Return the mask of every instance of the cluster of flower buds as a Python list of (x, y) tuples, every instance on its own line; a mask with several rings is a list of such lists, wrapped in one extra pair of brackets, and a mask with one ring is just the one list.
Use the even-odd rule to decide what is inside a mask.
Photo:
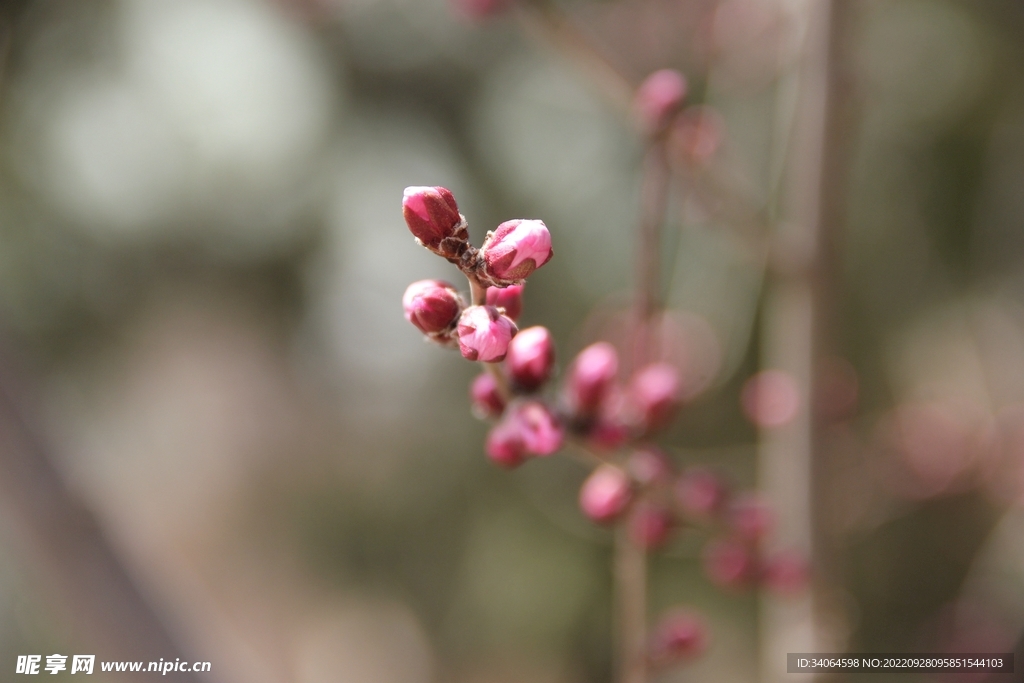
[[(550, 234), (543, 222), (535, 220), (514, 220), (503, 223), (494, 231), (488, 233), (482, 248), (478, 250), (470, 244), (467, 222), (450, 191), (442, 187), (408, 187), (403, 194), (403, 214), (407, 225), (418, 244), (456, 264), (468, 277), (474, 290), (486, 292), (485, 299), (468, 306), (452, 285), (438, 280), (426, 280), (411, 284), (402, 300), (406, 318), (431, 340), (449, 346), (457, 345), (463, 356), (472, 361), (496, 363), (505, 359), (510, 345), (518, 330), (514, 322), (521, 310), (521, 287), (526, 277), (549, 260), (553, 254)], [(506, 293), (487, 293), (489, 287), (499, 292), (502, 288), (513, 290)], [(525, 372), (535, 371), (538, 363), (533, 362)], [(519, 348), (524, 349), (530, 346), (524, 342)]]
[(500, 421), (492, 428), (487, 437), (485, 448), (488, 458), (497, 465), (507, 468), (513, 468), (523, 463), (528, 456), (550, 456), (563, 446), (564, 432), (557, 418), (543, 402), (532, 400), (520, 400), (512, 403), (505, 412)]
[(757, 496), (748, 493), (734, 496), (722, 478), (706, 468), (696, 466), (677, 473), (669, 457), (660, 449), (651, 445), (640, 445), (629, 453), (622, 466), (608, 462), (599, 466), (585, 479), (579, 494), (579, 505), (584, 515), (601, 526), (624, 521), (631, 541), (638, 547), (649, 552), (663, 547), (678, 529), (704, 527), (716, 534), (705, 546), (702, 558), (705, 572), (713, 582), (724, 588), (739, 589), (760, 585), (781, 594), (793, 593), (803, 587), (807, 578), (807, 565), (798, 553), (786, 551), (762, 559), (760, 552), (761, 544), (774, 530), (774, 514), (771, 508)]
[[(472, 381), (469, 394), (474, 415), (494, 422), (485, 440), (485, 454), (497, 467), (515, 468), (530, 458), (554, 455), (570, 437), (591, 450), (600, 463), (583, 482), (578, 501), (585, 516), (599, 525), (622, 524), (632, 544), (648, 553), (664, 547), (680, 529), (702, 526), (722, 530), (704, 549), (704, 566), (714, 583), (733, 588), (759, 583), (783, 592), (797, 590), (806, 581), (806, 565), (793, 553), (761, 561), (759, 547), (774, 525), (771, 511), (752, 496), (733, 497), (720, 478), (706, 469), (691, 468), (679, 473), (667, 454), (651, 443), (649, 438), (673, 419), (682, 402), (683, 388), (679, 370), (669, 362), (655, 361), (620, 374), (620, 357), (614, 345), (601, 341), (586, 347), (571, 361), (558, 389), (545, 395), (556, 369), (555, 346), (550, 331), (541, 325), (519, 329), (525, 279), (552, 258), (551, 236), (542, 220), (509, 220), (488, 233), (479, 250), (469, 243), (467, 225), (450, 191), (439, 187), (407, 188), (403, 202), (405, 221), (419, 244), (456, 265), (469, 279), (473, 299), (468, 303), (449, 282), (425, 279), (409, 286), (402, 301), (406, 318), (430, 340), (459, 350), (466, 359), (487, 364), (485, 371)], [(699, 655), (706, 647), (708, 636), (701, 620), (688, 612), (678, 610), (666, 616), (653, 632), (648, 654), (653, 667)], [(653, 135), (661, 134), (679, 118), (687, 85), (676, 72), (661, 72), (641, 89), (638, 111)]]
[(740, 590), (761, 586), (779, 595), (791, 595), (803, 589), (808, 580), (809, 568), (805, 558), (797, 551), (783, 550), (764, 557), (762, 544), (771, 534), (775, 525), (774, 513), (768, 504), (754, 495), (745, 494), (725, 503), (719, 509), (723, 530), (723, 534), (707, 543), (703, 551), (702, 559), (705, 572), (714, 583), (726, 589)]
[(618, 382), (619, 362), (616, 348), (606, 342), (598, 342), (583, 349), (570, 365), (563, 387), (561, 403), (568, 423), (573, 432), (598, 450), (612, 450), (620, 447), (628, 441), (644, 438), (671, 421), (681, 403), (682, 385), (679, 371), (672, 364), (661, 362), (652, 363), (640, 368), (623, 385)]
[(469, 389), (473, 411), (478, 417), (497, 420), (484, 445), (489, 459), (503, 467), (516, 467), (529, 456), (548, 456), (561, 448), (565, 435), (560, 418), (544, 402), (533, 396), (552, 376), (555, 365), (555, 347), (549, 330), (538, 325), (520, 331), (515, 322), (521, 314), (524, 279), (552, 257), (551, 238), (546, 225), (540, 220), (509, 220), (488, 233), (479, 251), (469, 243), (467, 223), (450, 191), (441, 187), (411, 187), (404, 190), (403, 213), (408, 227), (420, 245), (452, 262), (469, 278), (475, 299), (469, 306), (451, 284), (437, 280), (426, 280), (410, 284), (403, 299), (406, 318), (431, 340), (447, 346), (457, 346), (465, 359), (491, 364), (489, 370), (476, 378)]
[(671, 461), (663, 451), (652, 445), (643, 445), (630, 452), (622, 467), (609, 463), (604, 464), (595, 469), (582, 485), (579, 497), (580, 507), (586, 517), (603, 526), (624, 520), (630, 540), (638, 547), (647, 551), (653, 551), (665, 545), (673, 533), (685, 520), (675, 509), (672, 498), (672, 490), (675, 474)]

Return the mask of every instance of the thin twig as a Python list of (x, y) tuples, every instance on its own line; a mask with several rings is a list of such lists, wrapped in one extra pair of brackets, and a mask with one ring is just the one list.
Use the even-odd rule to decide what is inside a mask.
[(526, 34), (556, 48), (568, 61), (577, 65), (600, 90), (611, 103), (622, 110), (628, 110), (631, 105), (635, 84), (601, 52), (595, 47), (566, 14), (550, 3), (515, 3), (515, 15)]

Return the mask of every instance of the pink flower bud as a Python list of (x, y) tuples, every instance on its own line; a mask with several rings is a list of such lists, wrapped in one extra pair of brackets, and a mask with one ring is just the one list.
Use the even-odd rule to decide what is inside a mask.
[(740, 538), (752, 542), (756, 542), (764, 539), (773, 530), (775, 521), (774, 512), (768, 504), (755, 495), (749, 494), (736, 500), (733, 504), (730, 511), (730, 525)]
[(708, 646), (709, 636), (703, 621), (698, 615), (686, 610), (677, 609), (665, 615), (654, 628), (650, 643), (650, 659), (657, 665), (663, 665), (675, 661), (694, 658), (705, 652)]
[(648, 551), (656, 549), (664, 545), (670, 537), (674, 524), (674, 519), (671, 511), (660, 505), (645, 501), (636, 505), (631, 514), (629, 521), (629, 535), (632, 542), (640, 548)]
[(553, 254), (550, 234), (545, 224), (538, 220), (515, 219), (501, 224), (496, 230), (488, 234), (480, 251), (484, 272), (488, 280), (495, 285), (500, 286), (519, 284), (535, 270), (545, 264)]
[(467, 360), (486, 362), (498, 362), (505, 358), (510, 341), (518, 331), (514, 323), (492, 306), (470, 306), (464, 310), (458, 322), (457, 328), (458, 340), (461, 353)]
[(806, 586), (809, 579), (809, 570), (808, 563), (804, 556), (794, 551), (783, 551), (767, 559), (762, 574), (762, 581), (769, 590), (781, 596), (790, 596), (800, 593)]
[(728, 494), (725, 484), (713, 473), (705, 469), (697, 468), (690, 468), (679, 479), (675, 488), (676, 501), (684, 514), (694, 518), (706, 520), (722, 510)]
[(730, 588), (742, 588), (748, 586), (755, 576), (756, 570), (756, 563), (751, 551), (747, 545), (734, 540), (716, 540), (707, 544), (702, 553), (702, 562), (705, 572), (712, 582), (720, 586)]
[(410, 284), (403, 297), (404, 317), (425, 334), (436, 335), (450, 330), (461, 313), (463, 305), (462, 299), (451, 284), (438, 280), (423, 280)]
[(524, 285), (513, 285), (504, 288), (494, 287), (489, 287), (486, 292), (486, 304), (492, 306), (504, 309), (505, 315), (514, 321), (517, 321), (522, 311), (522, 296)]
[(599, 421), (595, 424), (587, 435), (587, 441), (593, 448), (604, 451), (612, 451), (617, 449), (625, 443), (629, 438), (629, 430), (626, 425), (619, 423)]
[(505, 408), (505, 402), (501, 395), (496, 381), (493, 375), (487, 371), (476, 377), (470, 385), (470, 395), (473, 413), (481, 419), (500, 416)]
[(520, 432), (524, 446), (528, 452), (541, 456), (551, 455), (560, 449), (564, 440), (564, 431), (558, 421), (547, 407), (539, 401), (527, 401), (514, 405), (509, 419), (516, 425)]
[(549, 378), (554, 367), (555, 359), (554, 347), (550, 332), (543, 326), (534, 326), (521, 331), (509, 343), (506, 365), (510, 377), (517, 386), (527, 391), (532, 391), (543, 385)]
[(646, 446), (631, 453), (628, 462), (627, 468), (634, 481), (643, 486), (652, 486), (667, 483), (672, 477), (672, 463), (668, 456), (659, 448), (652, 446)]
[(451, 238), (466, 239), (465, 228), (455, 200), (451, 192), (444, 187), (407, 187), (404, 192), (403, 205), (403, 215), (410, 230), (422, 245), (434, 251), (439, 251), (444, 240)]
[(596, 411), (615, 380), (618, 370), (618, 355), (615, 347), (606, 342), (598, 342), (583, 349), (576, 357), (569, 369), (565, 387), (566, 399), (571, 412), (582, 415), (588, 415)]
[(508, 469), (516, 467), (524, 462), (526, 455), (526, 450), (521, 429), (518, 424), (510, 420), (504, 420), (492, 427), (486, 438), (485, 449), (488, 458), (498, 466)]
[(580, 506), (585, 515), (595, 522), (603, 524), (611, 523), (624, 512), (632, 498), (632, 492), (628, 476), (620, 469), (611, 465), (605, 464), (599, 466), (584, 482), (580, 490), (579, 501)]
[(635, 95), (634, 104), (637, 115), (645, 130), (657, 133), (665, 128), (682, 105), (687, 92), (687, 81), (680, 72), (670, 69), (664, 69), (655, 72), (648, 76), (639, 87)]
[(679, 405), (681, 396), (681, 382), (679, 372), (673, 365), (661, 362), (648, 365), (638, 371), (632, 378), (629, 389), (630, 397), (638, 412), (641, 424), (648, 430), (663, 426), (670, 421)]
[(612, 385), (606, 392), (594, 416), (584, 415), (585, 421), (590, 423), (586, 435), (588, 443), (594, 448), (602, 450), (616, 450), (629, 440), (632, 432), (629, 421), (628, 406), (625, 396), (618, 386)]

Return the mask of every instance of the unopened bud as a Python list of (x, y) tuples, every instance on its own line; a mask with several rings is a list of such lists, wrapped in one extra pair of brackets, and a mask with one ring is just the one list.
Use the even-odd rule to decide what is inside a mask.
[(662, 547), (668, 541), (674, 526), (674, 519), (671, 511), (660, 505), (646, 501), (637, 504), (631, 513), (629, 521), (629, 537), (638, 548), (649, 551)]
[(442, 244), (445, 240), (454, 239), (464, 242), (468, 237), (468, 232), (453, 195), (450, 191), (442, 187), (409, 187), (404, 190), (403, 207), (403, 215), (411, 232), (423, 246), (438, 253), (447, 251)]
[(667, 483), (672, 477), (672, 463), (668, 456), (660, 449), (654, 446), (645, 446), (631, 453), (628, 462), (627, 468), (634, 481), (643, 486), (653, 486)]
[(705, 652), (708, 646), (709, 636), (703, 620), (697, 615), (687, 610), (677, 609), (665, 615), (658, 623), (653, 630), (650, 643), (650, 658), (655, 665), (664, 665), (676, 661), (694, 658)]
[(720, 478), (710, 471), (702, 468), (689, 468), (679, 479), (675, 488), (676, 501), (685, 515), (696, 519), (707, 520), (722, 510), (728, 495), (727, 488)]
[(639, 87), (635, 95), (634, 106), (641, 124), (646, 131), (654, 133), (664, 129), (681, 107), (687, 93), (687, 82), (682, 74), (673, 69), (664, 69), (655, 72), (648, 76)]
[(554, 345), (550, 332), (544, 326), (534, 326), (521, 331), (509, 343), (506, 365), (510, 377), (517, 386), (527, 391), (532, 391), (543, 385), (550, 377), (554, 367), (555, 359)]
[(738, 536), (750, 542), (758, 542), (770, 534), (774, 527), (775, 521), (775, 515), (769, 504), (755, 495), (749, 494), (735, 500), (731, 508), (729, 523)]
[(509, 419), (518, 427), (525, 449), (530, 453), (541, 456), (551, 455), (560, 449), (564, 441), (564, 431), (558, 420), (544, 404), (538, 401), (526, 401), (514, 405)]
[(446, 282), (438, 280), (423, 280), (410, 284), (403, 297), (404, 317), (422, 332), (429, 335), (438, 335), (451, 331), (462, 310), (463, 301), (453, 286)]
[(515, 324), (507, 317), (499, 313), (497, 309), (491, 306), (470, 306), (463, 311), (457, 326), (458, 341), (461, 353), (467, 360), (486, 362), (498, 362), (505, 358), (509, 343), (518, 331)]
[(514, 219), (501, 224), (487, 236), (480, 252), (483, 265), (483, 274), (490, 284), (501, 286), (519, 284), (535, 270), (545, 264), (553, 254), (550, 234), (545, 224), (539, 220)]
[(486, 304), (492, 306), (504, 309), (505, 315), (514, 321), (517, 321), (522, 311), (522, 297), (524, 285), (512, 285), (504, 288), (494, 287), (489, 287), (486, 292)]
[(744, 588), (755, 578), (756, 568), (756, 563), (750, 548), (745, 544), (735, 540), (715, 540), (706, 545), (702, 554), (702, 562), (705, 572), (712, 582), (720, 586), (730, 588)]
[(620, 469), (612, 465), (603, 464), (599, 466), (585, 481), (580, 489), (579, 502), (580, 506), (585, 515), (595, 522), (603, 524), (611, 523), (624, 512), (632, 498), (632, 492), (628, 476)]
[(617, 449), (628, 441), (633, 431), (630, 425), (628, 411), (629, 407), (625, 395), (618, 386), (612, 385), (607, 389), (595, 415), (591, 416), (585, 413), (581, 416), (589, 423), (586, 435), (588, 443), (594, 448), (609, 451)]
[(516, 467), (526, 459), (526, 450), (520, 427), (513, 421), (506, 419), (492, 427), (486, 438), (485, 449), (488, 458), (498, 466), (508, 469)]
[(490, 372), (484, 372), (476, 377), (470, 385), (470, 395), (473, 414), (482, 419), (501, 416), (505, 408), (505, 402), (501, 395), (496, 380)]
[(638, 412), (639, 421), (647, 431), (663, 426), (670, 421), (679, 405), (681, 397), (681, 382), (679, 372), (673, 365), (662, 362), (648, 365), (638, 371), (631, 380), (629, 390), (630, 398)]
[(615, 347), (606, 342), (598, 342), (583, 349), (576, 357), (569, 369), (564, 391), (570, 412), (582, 415), (589, 415), (596, 411), (615, 380), (618, 370), (618, 355)]

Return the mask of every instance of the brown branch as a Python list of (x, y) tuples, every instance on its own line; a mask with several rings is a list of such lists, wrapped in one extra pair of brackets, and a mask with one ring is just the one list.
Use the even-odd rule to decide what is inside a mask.
[[(779, 531), (776, 543), (802, 549), (816, 563), (820, 552), (817, 513), (823, 501), (815, 499), (822, 453), (816, 452), (820, 429), (814, 409), (815, 371), (827, 325), (825, 319), (832, 279), (836, 277), (834, 254), (844, 182), (842, 118), (846, 96), (838, 81), (844, 22), (851, 10), (848, 3), (825, 0), (806, 4), (806, 37), (800, 75), (800, 84), (784, 191), (781, 219), (772, 238), (772, 278), (764, 303), (763, 365), (789, 372), (797, 382), (804, 403), (798, 417), (786, 426), (762, 432), (758, 466), (759, 485), (778, 508)], [(785, 652), (830, 651), (817, 622), (816, 603), (820, 594), (817, 589), (785, 605), (766, 596), (762, 597), (760, 683), (786, 681)]]

